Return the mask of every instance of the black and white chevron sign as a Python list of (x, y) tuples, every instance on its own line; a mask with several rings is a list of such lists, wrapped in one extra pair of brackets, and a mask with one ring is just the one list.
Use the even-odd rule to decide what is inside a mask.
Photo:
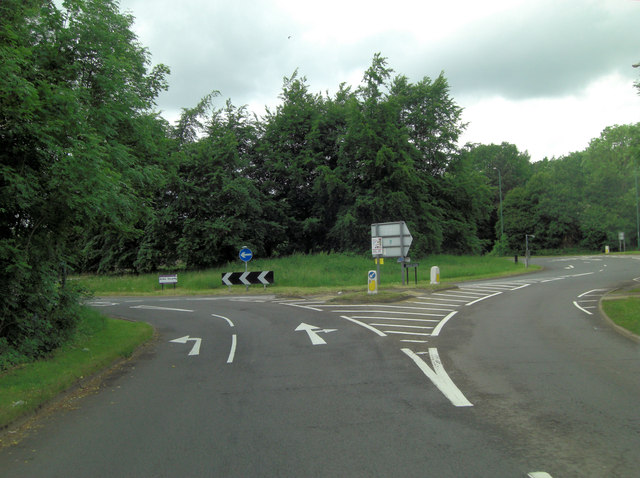
[(261, 284), (266, 285), (274, 283), (274, 275), (273, 271), (255, 271), (251, 272), (228, 272), (222, 274), (222, 283), (227, 286), (236, 285), (242, 285)]

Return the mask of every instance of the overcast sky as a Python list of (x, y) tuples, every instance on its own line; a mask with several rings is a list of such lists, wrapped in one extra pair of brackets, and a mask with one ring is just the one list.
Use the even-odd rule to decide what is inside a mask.
[(121, 9), (135, 15), (134, 29), (142, 45), (149, 49), (153, 63), (163, 63), (171, 67), (170, 88), (158, 98), (158, 107), (167, 119), (175, 120), (183, 107), (194, 107), (205, 95), (215, 89), (221, 92), (220, 107), (228, 97), (236, 106), (247, 105), (259, 115), (278, 104), (283, 78), (298, 69), (313, 93), (334, 93), (342, 81), (357, 86), (376, 52), (382, 53), (395, 73), (406, 75), (414, 83), (425, 77), (436, 78), (442, 70), (451, 87), (451, 97), (464, 109), (463, 121), (469, 123), (460, 143), (514, 143), (535, 161), (582, 150), (607, 126), (640, 122), (640, 97), (632, 83), (640, 79), (640, 69), (631, 66), (640, 62), (640, 1), (634, 0), (321, 0), (120, 0)]

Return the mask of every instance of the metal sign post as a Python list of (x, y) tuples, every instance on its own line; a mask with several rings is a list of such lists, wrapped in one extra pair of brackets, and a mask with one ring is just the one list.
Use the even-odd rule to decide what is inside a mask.
[(398, 222), (381, 223), (371, 224), (372, 253), (373, 257), (377, 259), (377, 274), (378, 282), (380, 282), (380, 268), (379, 266), (380, 258), (401, 258), (398, 262), (402, 263), (401, 271), (402, 279), (402, 285), (405, 285), (405, 279), (404, 274), (405, 270), (404, 263), (413, 239), (409, 230), (404, 221), (396, 221)]

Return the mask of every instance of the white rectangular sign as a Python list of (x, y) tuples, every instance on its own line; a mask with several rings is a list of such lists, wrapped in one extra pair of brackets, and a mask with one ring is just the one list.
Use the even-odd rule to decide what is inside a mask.
[(371, 238), (372, 244), (372, 255), (382, 255), (383, 253), (382, 238), (380, 237), (373, 237)]
[(177, 274), (175, 275), (165, 275), (159, 276), (159, 284), (174, 284), (178, 282), (178, 278)]
[[(404, 221), (374, 224), (371, 224), (372, 254), (387, 258), (398, 257), (406, 257), (413, 239)], [(373, 243), (374, 239), (379, 239), (382, 247), (382, 252), (377, 253), (373, 251)]]

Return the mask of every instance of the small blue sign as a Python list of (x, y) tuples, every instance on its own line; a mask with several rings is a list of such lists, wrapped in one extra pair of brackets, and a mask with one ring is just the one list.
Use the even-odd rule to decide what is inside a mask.
[(370, 271), (369, 274), (369, 278), (370, 280), (374, 280), (376, 277), (376, 272), (374, 271)]
[(253, 255), (252, 251), (248, 248), (244, 248), (240, 250), (239, 257), (244, 263), (248, 262), (252, 259)]

